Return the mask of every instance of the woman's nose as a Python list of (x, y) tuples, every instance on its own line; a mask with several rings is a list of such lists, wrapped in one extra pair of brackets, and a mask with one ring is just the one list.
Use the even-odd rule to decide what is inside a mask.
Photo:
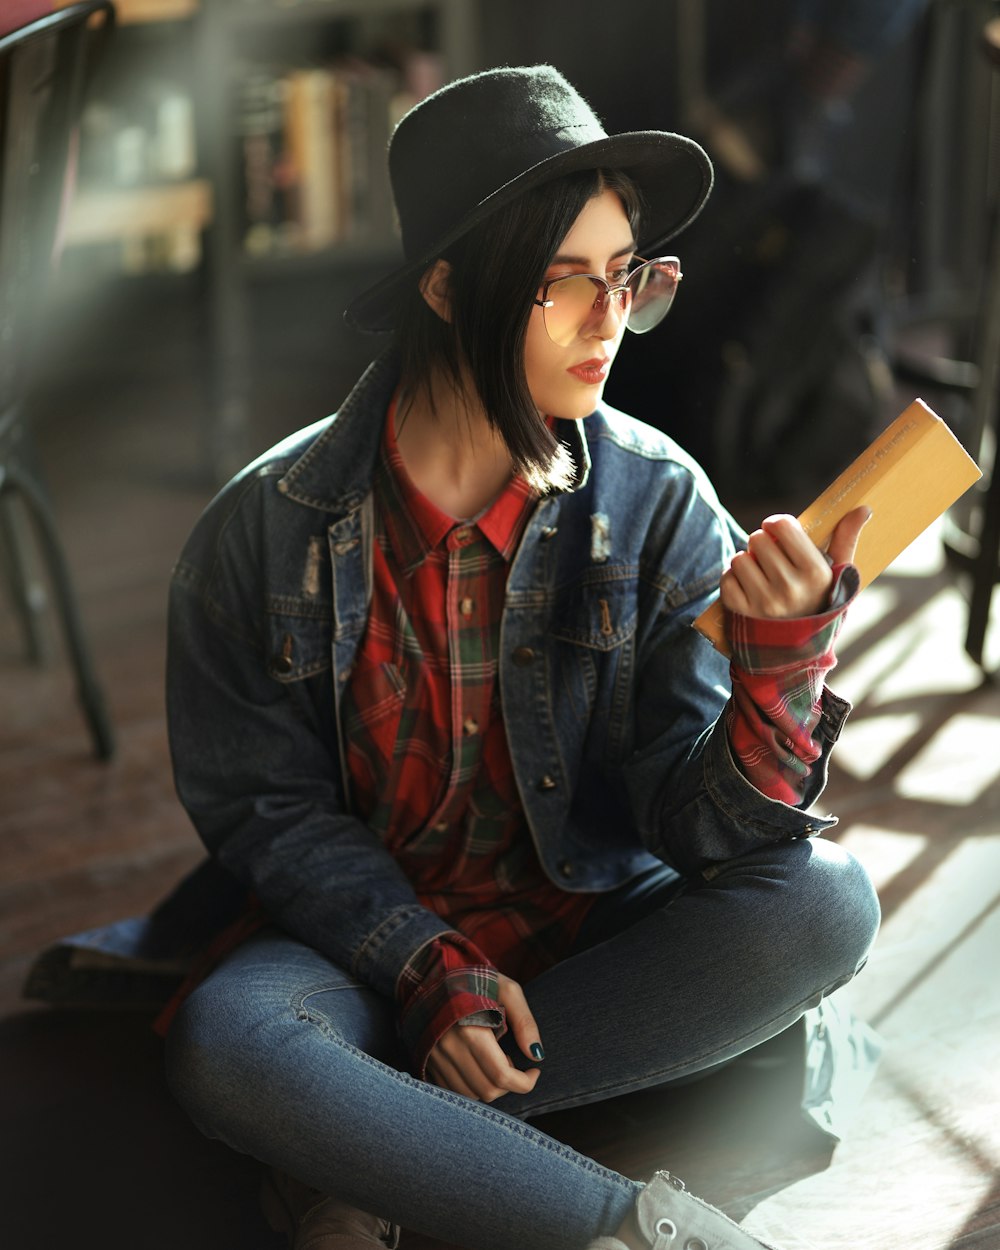
[(595, 324), (594, 334), (604, 340), (614, 339), (622, 333), (627, 321), (630, 301), (619, 292), (609, 293), (607, 300), (607, 305), (599, 322)]

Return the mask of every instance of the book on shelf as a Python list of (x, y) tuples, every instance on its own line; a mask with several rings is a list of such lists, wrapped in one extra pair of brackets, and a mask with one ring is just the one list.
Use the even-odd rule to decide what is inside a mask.
[[(873, 514), (861, 533), (854, 561), (864, 587), (983, 475), (943, 420), (918, 398), (872, 442), (798, 518), (815, 546), (824, 551), (839, 520), (857, 506), (868, 505)], [(729, 655), (722, 604), (718, 599), (692, 623), (721, 653)]]
[(338, 64), (318, 67), (252, 67), (242, 75), (237, 110), (239, 153), (243, 183), (243, 236), (247, 252), (254, 255), (317, 251), (339, 242), (382, 242), (392, 237), (393, 217), (386, 158), (393, 104), (399, 86), (394, 73), (352, 57)]

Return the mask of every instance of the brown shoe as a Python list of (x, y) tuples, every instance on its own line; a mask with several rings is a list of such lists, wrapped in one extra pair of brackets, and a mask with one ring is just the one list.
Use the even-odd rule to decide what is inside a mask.
[(268, 1169), (261, 1186), (260, 1205), (270, 1226), (288, 1237), (291, 1250), (397, 1250), (400, 1232), (397, 1226), (318, 1191), (275, 1169)]

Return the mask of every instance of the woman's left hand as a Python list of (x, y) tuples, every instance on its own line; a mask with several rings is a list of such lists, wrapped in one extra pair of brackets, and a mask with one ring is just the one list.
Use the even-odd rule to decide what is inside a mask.
[(720, 593), (723, 606), (733, 612), (753, 617), (790, 618), (815, 615), (827, 607), (832, 580), (831, 565), (852, 562), (861, 531), (871, 514), (869, 507), (861, 506), (846, 514), (837, 525), (829, 542), (828, 558), (816, 548), (797, 519), (789, 515), (774, 515), (764, 520), (760, 528), (749, 536), (747, 550), (736, 554), (720, 581)]
[[(428, 1056), (426, 1068), (429, 1081), (475, 1100), (490, 1103), (508, 1093), (525, 1094), (533, 1089), (540, 1075), (538, 1067), (522, 1070), (515, 1068), (500, 1045), (492, 1029), (485, 1026), (455, 1024), (439, 1039)], [(498, 1001), (505, 1010), (507, 1022), (521, 1050), (526, 1057), (540, 1060), (543, 1056), (538, 1029), (520, 985), (502, 974), (498, 974)]]

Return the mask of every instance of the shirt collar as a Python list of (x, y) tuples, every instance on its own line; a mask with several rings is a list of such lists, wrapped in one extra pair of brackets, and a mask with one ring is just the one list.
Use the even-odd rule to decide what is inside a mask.
[(416, 487), (409, 475), (399, 451), (395, 430), (396, 395), (388, 406), (375, 478), (375, 484), (387, 535), (397, 561), (404, 573), (408, 574), (421, 564), (428, 554), (442, 543), (452, 530), (463, 525), (475, 526), (504, 560), (509, 562), (515, 551), (537, 493), (520, 475), (512, 476), (503, 490), (479, 515), (467, 521), (457, 520), (439, 509)]

